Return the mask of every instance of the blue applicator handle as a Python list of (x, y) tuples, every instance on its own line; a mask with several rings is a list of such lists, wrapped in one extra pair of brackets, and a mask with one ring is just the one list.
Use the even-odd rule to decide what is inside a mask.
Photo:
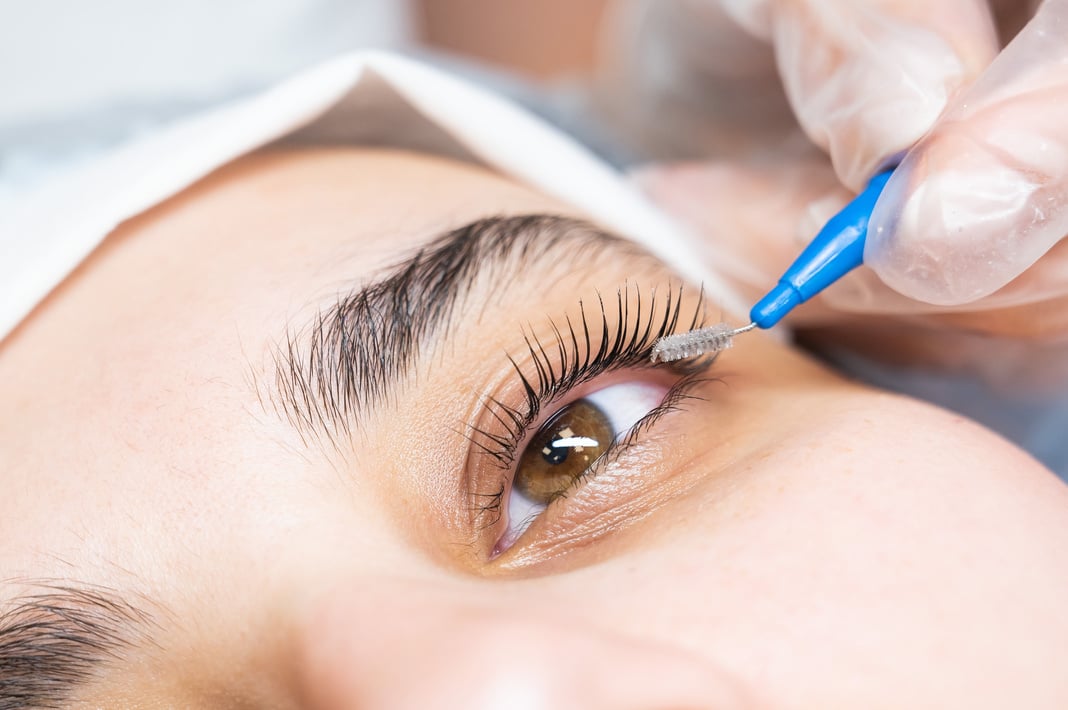
[(864, 246), (870, 217), (876, 203), (892, 172), (888, 170), (875, 176), (864, 190), (830, 220), (782, 276), (776, 286), (753, 307), (750, 313), (750, 320), (763, 330), (772, 327), (796, 306), (806, 301), (849, 272), (863, 263)]

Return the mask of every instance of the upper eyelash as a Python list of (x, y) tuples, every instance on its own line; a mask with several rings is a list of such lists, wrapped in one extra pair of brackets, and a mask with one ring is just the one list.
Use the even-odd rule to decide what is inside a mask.
[[(533, 378), (526, 375), (516, 358), (508, 357), (523, 386), (525, 403), (516, 408), (487, 394), (484, 399), (487, 410), (503, 428), (503, 433), (495, 433), (471, 424), (467, 438), (502, 469), (511, 468), (526, 433), (546, 406), (559, 399), (574, 388), (604, 373), (626, 368), (664, 368), (650, 363), (650, 352), (658, 339), (675, 331), (681, 317), (683, 286), (668, 285), (662, 313), (658, 316), (657, 290), (653, 288), (649, 308), (643, 308), (642, 290), (628, 283), (617, 291), (614, 335), (604, 297), (598, 292), (597, 300), (601, 316), (601, 342), (595, 353), (592, 347), (590, 322), (584, 303), (579, 301), (580, 320), (578, 331), (570, 317), (566, 317), (566, 329), (562, 329), (550, 318), (549, 325), (557, 342), (556, 347), (547, 350), (528, 326), (523, 335), (535, 373)], [(667, 366), (681, 376), (704, 370), (710, 359), (671, 363)], [(704, 324), (705, 302), (702, 288), (687, 329), (691, 330)], [(632, 316), (630, 303), (632, 287), (635, 298)]]

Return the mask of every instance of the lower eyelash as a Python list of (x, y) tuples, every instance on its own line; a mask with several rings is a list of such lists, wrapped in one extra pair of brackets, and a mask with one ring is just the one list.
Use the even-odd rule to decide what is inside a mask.
[(479, 503), (471, 507), (472, 514), (478, 519), (484, 519), (479, 527), (480, 531), (495, 526), (500, 520), (502, 513), (504, 496), (506, 488), (506, 484), (502, 482), (497, 492), (487, 493), (473, 493), (472, 495)]
[[(564, 396), (573, 389), (602, 374), (622, 369), (645, 369), (666, 366), (650, 364), (651, 349), (661, 337), (675, 332), (681, 316), (683, 289), (669, 284), (663, 306), (658, 306), (658, 292), (652, 288), (649, 308), (643, 308), (642, 290), (626, 283), (617, 293), (613, 328), (609, 310), (601, 293), (597, 297), (601, 318), (600, 327), (593, 331), (584, 302), (579, 302), (579, 330), (569, 316), (565, 317), (566, 328), (561, 329), (555, 321), (549, 321), (557, 346), (546, 349), (528, 326), (523, 335), (534, 370), (534, 378), (527, 376), (515, 358), (507, 356), (523, 386), (525, 403), (517, 408), (486, 394), (484, 400), (486, 408), (503, 430), (500, 434), (470, 425), (466, 437), (502, 469), (511, 468), (526, 433), (545, 407)], [(667, 368), (681, 376), (703, 371), (712, 362), (709, 358), (667, 364)], [(705, 302), (702, 288), (686, 331), (701, 327), (705, 321)], [(592, 332), (600, 332), (600, 343), (594, 352)], [(632, 294), (634, 299), (633, 312), (631, 306)]]

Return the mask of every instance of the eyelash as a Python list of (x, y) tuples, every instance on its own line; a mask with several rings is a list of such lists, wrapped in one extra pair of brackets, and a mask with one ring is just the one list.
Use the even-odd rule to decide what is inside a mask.
[[(683, 288), (668, 287), (663, 313), (658, 316), (657, 291), (653, 288), (649, 308), (643, 308), (642, 290), (627, 284), (617, 292), (613, 319), (601, 293), (597, 295), (600, 320), (593, 331), (584, 303), (580, 300), (578, 328), (568, 315), (565, 320), (566, 328), (560, 328), (554, 320), (548, 321), (557, 345), (547, 349), (528, 326), (523, 336), (536, 376), (528, 377), (516, 359), (508, 357), (523, 387), (525, 401), (517, 408), (489, 395), (484, 396), (486, 409), (503, 429), (501, 434), (471, 425), (467, 438), (503, 470), (511, 469), (528, 432), (544, 410), (576, 388), (603, 374), (625, 369), (668, 369), (682, 378), (669, 391), (663, 402), (643, 417), (624, 437), (611, 443), (601, 456), (602, 461), (607, 460), (632, 443), (639, 433), (692, 395), (686, 393), (699, 381), (695, 376), (711, 364), (713, 357), (656, 365), (650, 362), (651, 350), (659, 338), (675, 332), (681, 316)], [(498, 490), (488, 493), (473, 493), (476, 500), (484, 501), (473, 507), (478, 517), (491, 516), (483, 528), (493, 526), (500, 518), (506, 483), (502, 482)], [(702, 288), (686, 330), (704, 326), (705, 303)], [(600, 331), (600, 346), (593, 352), (591, 333)], [(634, 297), (633, 314), (631, 308), (632, 292)]]

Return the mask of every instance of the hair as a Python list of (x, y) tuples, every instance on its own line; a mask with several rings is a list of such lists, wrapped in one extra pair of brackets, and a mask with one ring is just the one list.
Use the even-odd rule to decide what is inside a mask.
[(50, 583), (35, 583), (30, 585), (35, 591), (15, 598), (0, 611), (0, 710), (19, 710), (33, 708), (62, 708), (82, 686), (95, 678), (112, 662), (118, 659), (136, 643), (143, 641), (154, 624), (153, 618), (148, 612), (122, 599), (114, 590), (90, 586), (77, 587)]
[(528, 214), (482, 218), (449, 232), (414, 252), (378, 279), (337, 297), (336, 302), (317, 313), (310, 324), (290, 334), (274, 353), (276, 391), (266, 397), (299, 432), (325, 434), (332, 442), (335, 433), (348, 434), (351, 420), (383, 400), (417, 358), (429, 337), (447, 327), (459, 302), (479, 277), (491, 269), (509, 278), (562, 243), (569, 244), (568, 265), (599, 254), (604, 244), (615, 243), (617, 248), (644, 254), (642, 250), (582, 220), (552, 215)]

